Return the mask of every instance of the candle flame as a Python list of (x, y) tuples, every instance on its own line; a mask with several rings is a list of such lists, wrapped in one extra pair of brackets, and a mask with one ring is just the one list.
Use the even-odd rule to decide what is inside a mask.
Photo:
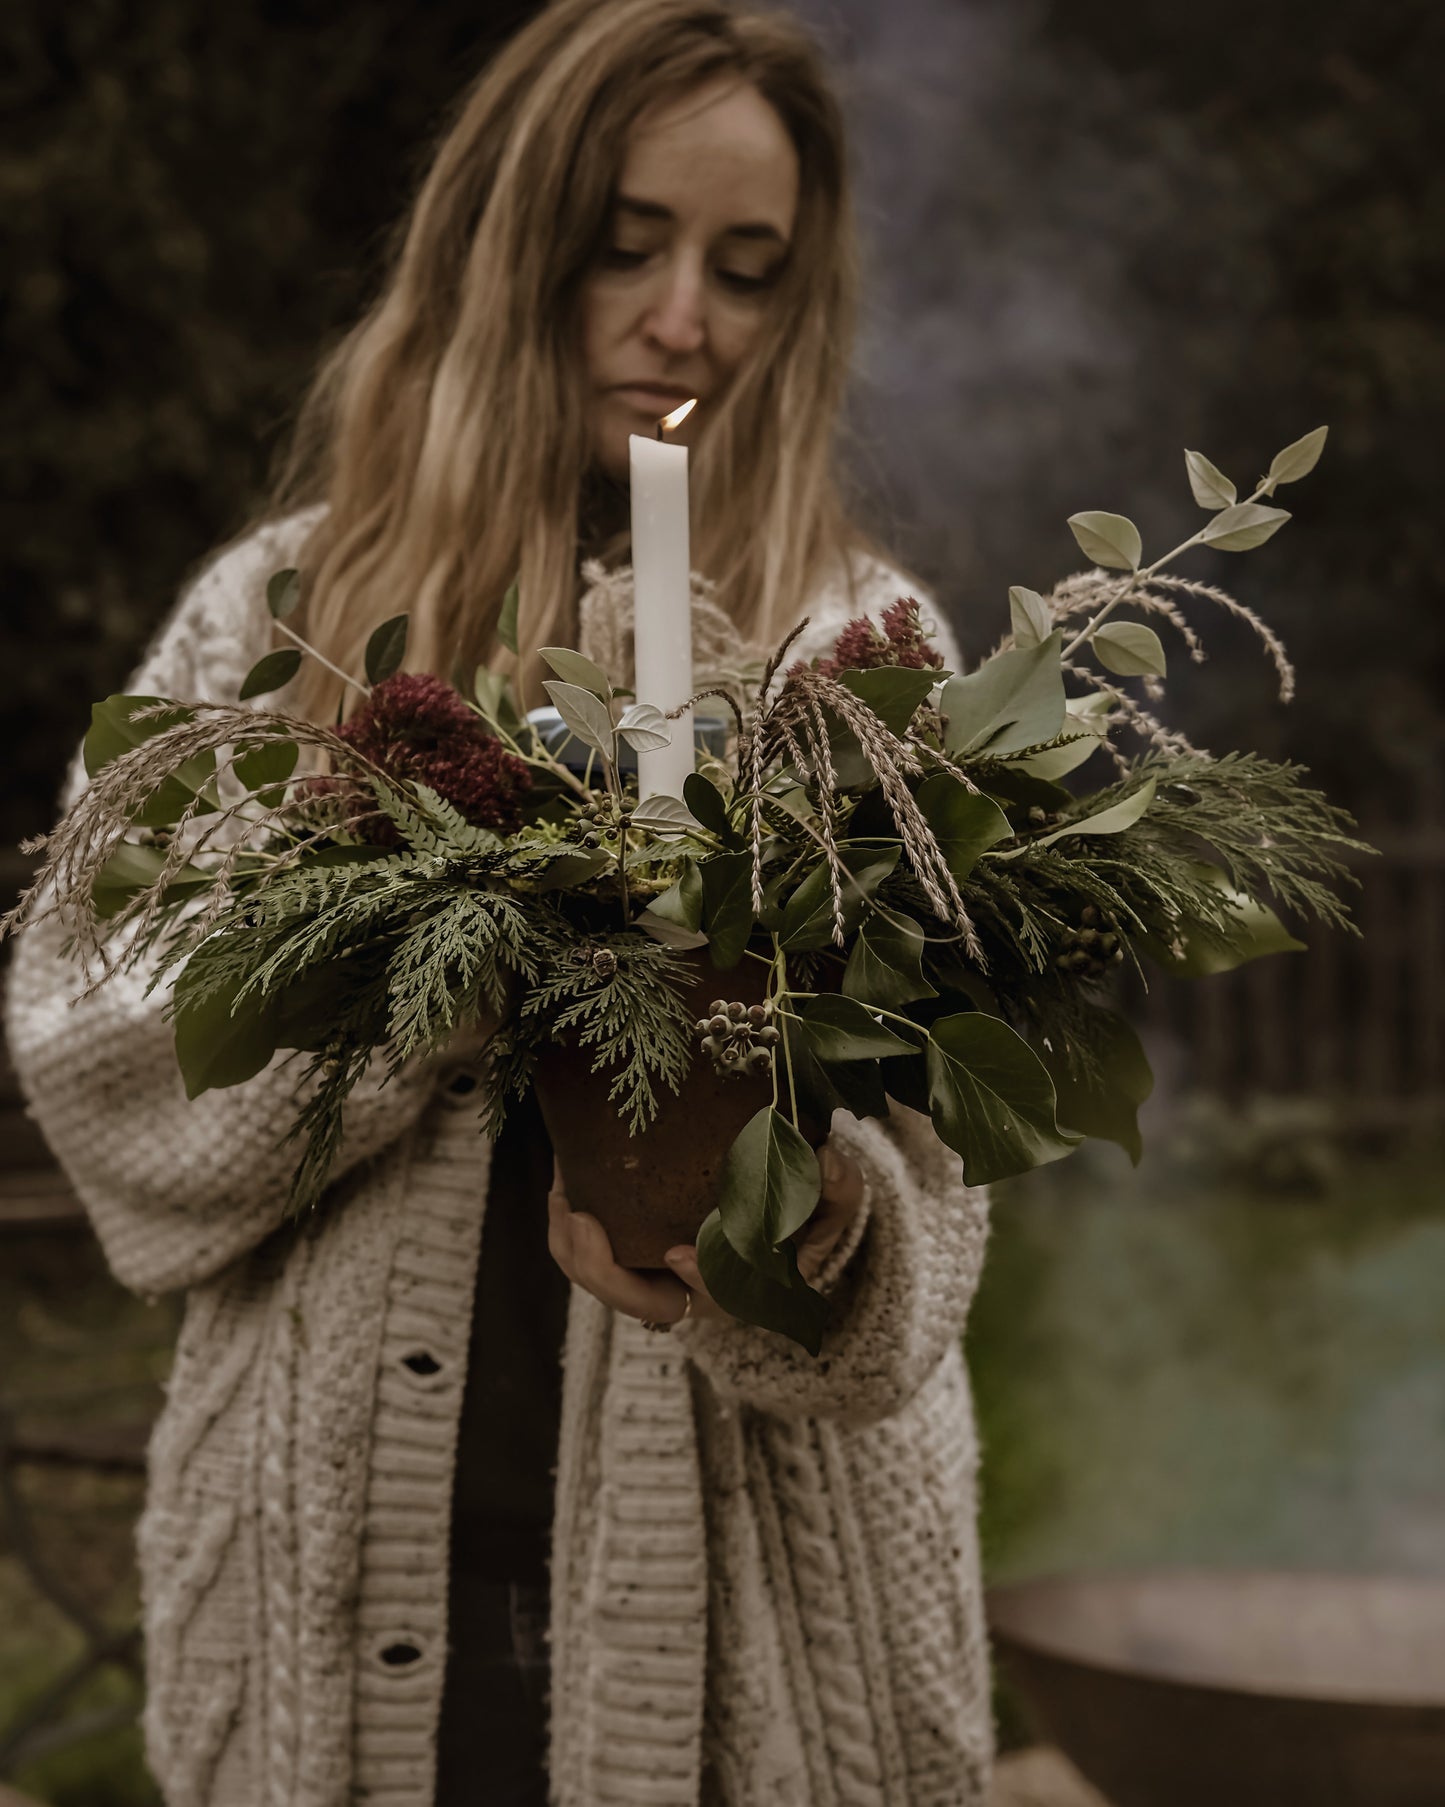
[(658, 424), (661, 431), (672, 431), (681, 425), (697, 404), (697, 398), (691, 398), (663, 418)]

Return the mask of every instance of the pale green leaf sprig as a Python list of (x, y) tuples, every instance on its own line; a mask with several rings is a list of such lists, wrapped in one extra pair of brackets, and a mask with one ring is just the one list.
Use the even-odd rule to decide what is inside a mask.
[[(1125, 515), (1089, 510), (1069, 517), (1068, 526), (1096, 569), (1064, 579), (1047, 598), (1020, 585), (1009, 590), (1011, 633), (995, 650), (993, 660), (1033, 651), (1059, 635), (1059, 667), (1110, 701), (1104, 727), (1121, 723), (1133, 727), (1162, 755), (1197, 753), (1183, 736), (1165, 727), (1112, 679), (1140, 679), (1147, 699), (1159, 698), (1167, 672), (1167, 654), (1156, 627), (1144, 621), (1120, 618), (1119, 610), (1131, 606), (1171, 626), (1181, 637), (1192, 661), (1202, 662), (1205, 650), (1182, 605), (1191, 600), (1211, 602), (1249, 625), (1264, 646), (1278, 673), (1281, 701), (1292, 699), (1295, 675), (1280, 637), (1253, 611), (1217, 585), (1179, 576), (1167, 569), (1193, 547), (1243, 553), (1267, 542), (1290, 517), (1288, 511), (1264, 503), (1281, 486), (1308, 476), (1322, 453), (1329, 429), (1320, 426), (1278, 452), (1250, 495), (1240, 502), (1236, 484), (1199, 450), (1185, 451), (1185, 469), (1193, 498), (1210, 518), (1172, 549), (1146, 563), (1140, 529)], [(1025, 768), (1052, 777), (1071, 767), (1047, 751), (1048, 769)], [(1107, 675), (1084, 661), (1089, 655)], [(1080, 757), (1093, 750), (1085, 742)]]

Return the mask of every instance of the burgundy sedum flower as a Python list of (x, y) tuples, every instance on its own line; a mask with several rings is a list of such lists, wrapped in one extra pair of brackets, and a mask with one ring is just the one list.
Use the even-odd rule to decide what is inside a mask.
[(901, 667), (913, 669), (941, 669), (945, 663), (942, 655), (928, 643), (921, 623), (919, 605), (913, 597), (899, 598), (883, 612), (881, 629), (865, 616), (849, 622), (838, 635), (831, 657), (818, 662), (817, 670), (833, 678), (846, 669), (866, 670), (881, 667)]
[[(338, 729), (339, 736), (390, 777), (426, 785), (451, 804), (470, 823), (506, 834), (520, 826), (520, 796), (532, 787), (527, 764), (510, 753), (484, 726), (453, 686), (430, 674), (399, 673), (375, 685), (365, 705)], [(381, 815), (364, 824), (365, 837), (381, 845), (395, 845), (399, 837), (394, 825)]]

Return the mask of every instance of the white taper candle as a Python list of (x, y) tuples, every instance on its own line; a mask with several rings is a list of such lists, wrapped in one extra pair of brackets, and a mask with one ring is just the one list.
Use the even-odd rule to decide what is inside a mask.
[[(638, 701), (652, 704), (666, 712), (682, 704), (693, 693), (688, 475), (688, 448), (633, 434), (630, 438), (632, 551), (635, 593), (634, 631), (636, 696)], [(667, 794), (678, 797), (695, 764), (692, 711), (669, 723), (673, 736), (668, 747), (638, 753), (640, 797)]]

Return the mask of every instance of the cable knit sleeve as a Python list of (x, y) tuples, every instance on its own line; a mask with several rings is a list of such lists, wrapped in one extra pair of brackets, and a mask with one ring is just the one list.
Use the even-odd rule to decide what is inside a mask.
[(959, 1339), (981, 1270), (989, 1227), (987, 1190), (963, 1185), (959, 1159), (938, 1140), (927, 1117), (895, 1104), (887, 1121), (858, 1121), (839, 1112), (832, 1129), (832, 1144), (860, 1163), (868, 1190), (863, 1225), (851, 1248), (840, 1249), (819, 1282), (831, 1303), (831, 1320), (818, 1358), (777, 1333), (729, 1320), (688, 1320), (672, 1333), (721, 1398), (787, 1418), (826, 1417), (858, 1423), (873, 1422), (900, 1410)]
[[(283, 1054), (252, 1080), (187, 1101), (164, 1011), (169, 985), (146, 996), (147, 972), (124, 973), (80, 1001), (81, 973), (64, 951), (65, 927), (52, 918), (25, 929), (14, 951), (6, 1002), (9, 1048), (33, 1114), (90, 1215), (111, 1265), (120, 1281), (146, 1296), (203, 1282), (260, 1241), (283, 1221), (298, 1148), (281, 1140), (295, 1115), (297, 1066)], [(303, 518), (295, 517), (257, 531), (219, 556), (189, 588), (130, 684), (130, 693), (233, 700), (244, 674), (270, 643), (263, 591), (267, 576), (293, 558)], [(351, 1097), (337, 1175), (377, 1152), (411, 1125), (435, 1087), (431, 1070), (422, 1067), (387, 1084), (368, 1073)], [(71, 774), (70, 796), (85, 782), (79, 766)]]

